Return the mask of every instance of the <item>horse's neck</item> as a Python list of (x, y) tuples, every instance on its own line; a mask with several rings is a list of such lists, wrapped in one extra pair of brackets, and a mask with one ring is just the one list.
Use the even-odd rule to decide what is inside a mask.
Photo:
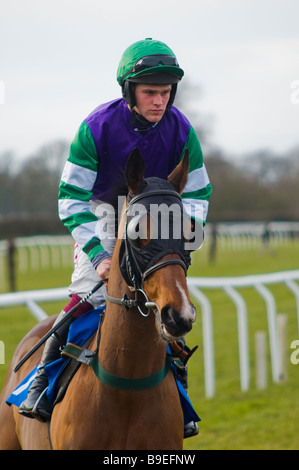
[[(132, 377), (140, 377), (145, 375), (149, 375), (156, 372), (162, 368), (165, 362), (165, 356), (166, 344), (159, 338), (155, 323), (155, 315), (152, 310), (148, 317), (143, 317), (136, 308), (132, 308), (127, 311), (124, 307), (119, 305), (108, 302), (102, 327), (99, 354), (99, 358), (101, 363), (106, 370), (117, 375)], [(113, 297), (122, 298), (125, 292), (129, 297), (133, 297), (121, 275), (118, 264), (118, 260), (113, 259), (111, 267), (109, 284), (108, 289), (109, 295)]]

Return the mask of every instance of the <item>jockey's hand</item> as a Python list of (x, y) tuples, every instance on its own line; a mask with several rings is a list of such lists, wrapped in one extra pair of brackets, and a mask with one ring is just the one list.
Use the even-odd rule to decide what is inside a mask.
[[(111, 257), (105, 259), (97, 266), (96, 271), (99, 277), (103, 280), (108, 279), (110, 270), (111, 261)], [(107, 281), (105, 283), (107, 286)]]

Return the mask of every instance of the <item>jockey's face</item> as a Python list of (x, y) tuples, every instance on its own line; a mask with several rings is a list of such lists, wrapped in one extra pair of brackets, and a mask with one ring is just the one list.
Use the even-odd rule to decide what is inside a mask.
[(162, 118), (165, 112), (170, 96), (171, 89), (171, 85), (156, 85), (140, 84), (136, 84), (135, 89), (135, 96), (136, 102), (135, 111), (149, 121), (154, 123), (159, 122)]

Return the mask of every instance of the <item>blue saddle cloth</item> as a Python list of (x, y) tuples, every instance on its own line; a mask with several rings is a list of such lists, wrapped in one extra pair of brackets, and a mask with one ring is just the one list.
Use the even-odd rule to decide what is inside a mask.
[[(91, 335), (96, 332), (100, 322), (102, 321), (105, 309), (105, 306), (88, 312), (74, 321), (70, 326), (67, 341), (81, 347)], [(44, 367), (48, 376), (49, 384), (47, 394), (49, 401), (53, 404), (55, 400), (57, 392), (56, 387), (58, 377), (60, 376), (63, 370), (67, 365), (69, 361), (62, 358), (60, 358)], [(13, 405), (20, 406), (27, 396), (28, 390), (36, 375), (38, 366), (38, 364), (23, 380), (15, 389), (5, 402), (9, 405)], [(185, 390), (180, 381), (176, 379), (174, 364), (171, 365), (171, 366), (175, 376), (180, 398), (180, 400), (184, 416), (184, 422), (185, 424), (191, 421), (200, 421), (200, 419), (195, 411), (193, 406)], [(166, 352), (170, 353), (169, 345)]]

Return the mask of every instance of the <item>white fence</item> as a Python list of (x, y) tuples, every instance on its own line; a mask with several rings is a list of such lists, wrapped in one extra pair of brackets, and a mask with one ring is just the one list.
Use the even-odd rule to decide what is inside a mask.
[(38, 302), (48, 302), (64, 300), (68, 299), (68, 288), (52, 288), (54, 289), (35, 290), (29, 291), (25, 291), (13, 293), (8, 293), (0, 294), (0, 307), (8, 307), (22, 305), (26, 306), (32, 315), (39, 321), (43, 320), (48, 316), (46, 312), (38, 305)]
[[(23, 237), (18, 237), (14, 239), (14, 245), (17, 255), (15, 258), (15, 270), (22, 273), (43, 269), (66, 267), (72, 267), (73, 263), (74, 241), (72, 237), (68, 235), (39, 235), (41, 236)], [(9, 244), (8, 240), (0, 240), (0, 291), (4, 289), (7, 273), (7, 268), (5, 265)]]
[(283, 283), (287, 286), (296, 299), (297, 313), (297, 328), (299, 336), (299, 287), (295, 280), (299, 280), (299, 270), (292, 271), (237, 277), (203, 278), (199, 277), (189, 278), (188, 283), (190, 293), (201, 304), (202, 314), (204, 359), (206, 397), (212, 397), (215, 393), (215, 369), (214, 360), (213, 327), (212, 307), (207, 295), (202, 292), (202, 289), (223, 289), (235, 304), (237, 312), (239, 353), (240, 373), (240, 380), (241, 390), (248, 391), (250, 383), (249, 360), (248, 332), (247, 319), (247, 307), (243, 297), (236, 288), (254, 287), (265, 301), (269, 334), (271, 361), (272, 378), (274, 382), (279, 382), (283, 373), (282, 369), (283, 361), (280, 351), (277, 310), (275, 298), (270, 290), (266, 286), (270, 284)]
[[(236, 249), (251, 248), (255, 249), (265, 244), (265, 234), (268, 230), (270, 244), (275, 247), (290, 241), (299, 242), (299, 222), (270, 222), (266, 224), (263, 222), (221, 223), (213, 225), (208, 223), (205, 228), (205, 233), (207, 241), (212, 238), (217, 240), (217, 242), (221, 248)], [(74, 241), (70, 235), (40, 235), (28, 237), (19, 237), (15, 238), (14, 243), (17, 250), (16, 262), (18, 271), (22, 273), (33, 270), (46, 269), (51, 267), (56, 268), (73, 265), (73, 251)], [(0, 289), (4, 285), (5, 273), (5, 260), (7, 256), (8, 243), (7, 240), (0, 240)]]
[[(278, 324), (278, 318), (275, 298), (268, 288), (268, 284), (284, 283), (295, 297), (297, 309), (297, 329), (299, 338), (299, 285), (294, 281), (299, 280), (299, 270), (292, 271), (237, 277), (225, 277), (215, 278), (193, 277), (188, 278), (188, 285), (191, 296), (201, 305), (202, 317), (205, 387), (206, 397), (213, 397), (215, 393), (215, 370), (213, 332), (213, 315), (211, 303), (207, 295), (203, 290), (214, 289), (223, 289), (236, 306), (238, 327), (239, 360), (240, 368), (240, 386), (242, 391), (248, 391), (250, 384), (249, 351), (248, 339), (247, 307), (244, 299), (237, 289), (247, 287), (254, 287), (265, 302), (269, 335), (272, 378), (274, 382), (279, 382), (282, 375), (283, 360), (280, 351), (280, 344)], [(0, 308), (19, 305), (25, 305), (38, 321), (44, 319), (47, 315), (37, 303), (67, 299), (67, 288), (61, 288), (51, 289), (2, 294), (0, 296)]]
[(15, 241), (16, 247), (18, 251), (18, 265), (21, 272), (25, 272), (32, 270), (46, 269), (51, 267), (56, 268), (73, 265), (73, 255), (74, 241), (72, 237), (67, 235), (57, 236), (53, 235), (49, 236), (43, 235), (44, 236), (24, 237), (16, 238)]
[(240, 222), (238, 223), (227, 223), (207, 224), (205, 228), (205, 234), (208, 240), (211, 236), (215, 241), (215, 237), (220, 247), (226, 249), (233, 249), (237, 250), (242, 249), (255, 249), (267, 246), (274, 248), (290, 242), (299, 242), (299, 222)]

